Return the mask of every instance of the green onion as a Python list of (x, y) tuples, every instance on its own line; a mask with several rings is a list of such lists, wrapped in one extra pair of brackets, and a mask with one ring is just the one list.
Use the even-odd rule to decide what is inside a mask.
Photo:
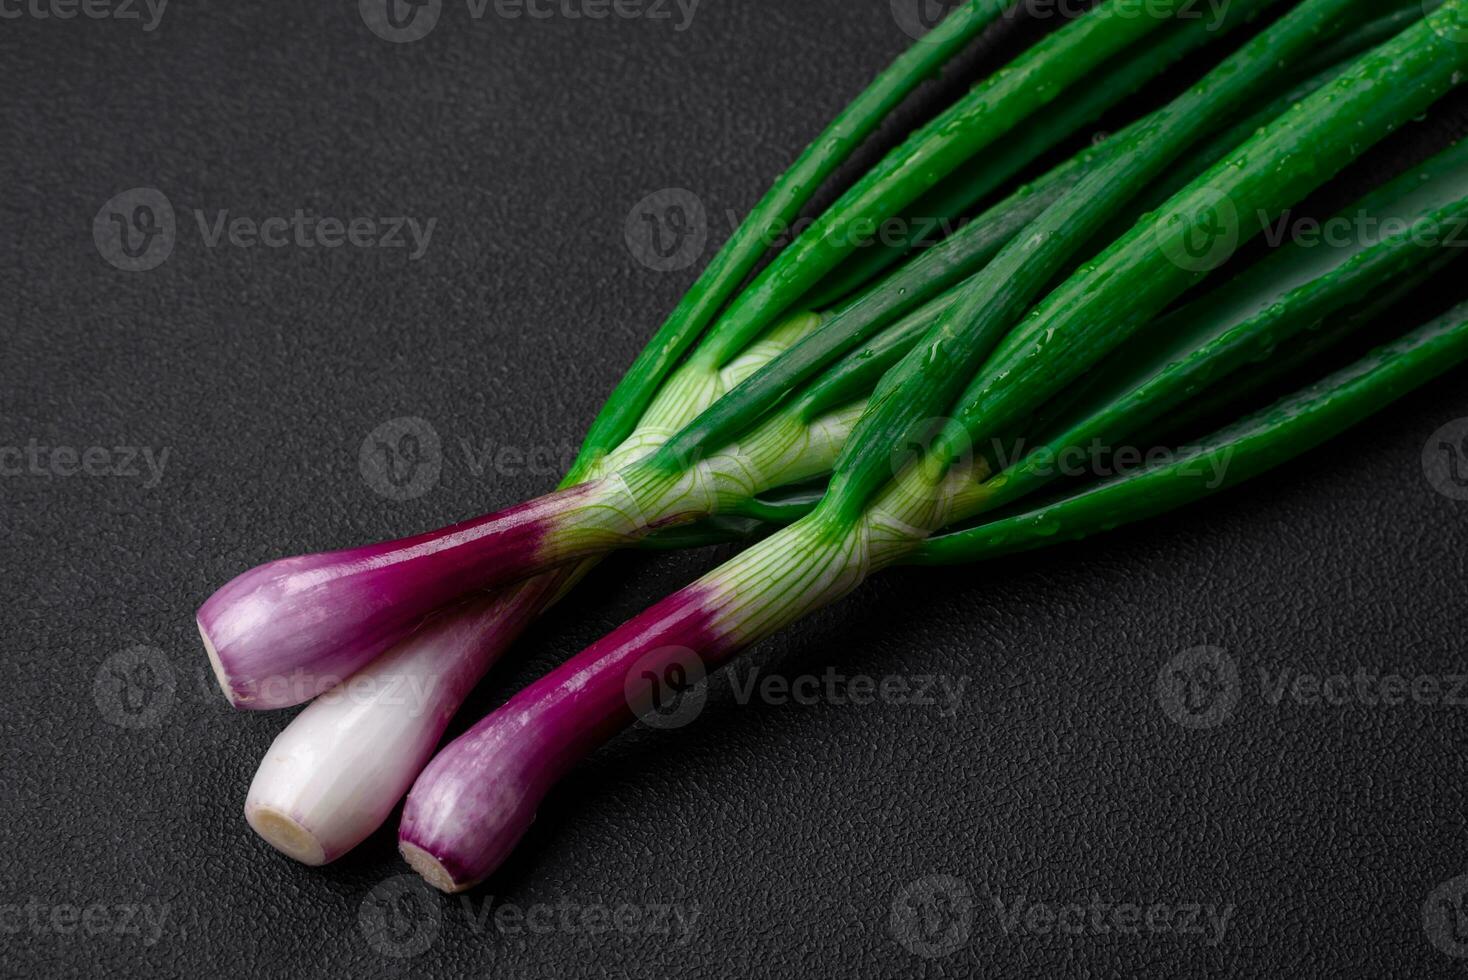
[[(1004, 141), (989, 147), (909, 206), (910, 222), (917, 223), (919, 217), (953, 223), (1011, 180), (1022, 174), (1034, 161), (1103, 116), (1108, 111), (1190, 55), (1225, 38), (1275, 4), (1277, 0), (1236, 0), (1225, 5), (1217, 22), (1201, 17), (1183, 18), (1110, 59), (1087, 84), (1074, 89), (1045, 112), (1019, 125)], [(816, 287), (807, 301), (812, 308), (823, 308), (856, 291), (881, 271), (904, 258), (911, 247), (902, 243), (893, 246), (877, 245), (862, 248)]]
[(1466, 140), (1399, 178), (1341, 213), (1338, 218), (1398, 230), (1380, 241), (1356, 237), (1340, 247), (1292, 245), (1275, 252), (1228, 285), (1158, 321), (1146, 330), (1146, 344), (1128, 344), (1124, 358), (1087, 380), (1081, 406), (1053, 424), (1055, 432), (1022, 461), (978, 490), (984, 510), (996, 509), (1028, 493), (1053, 475), (1053, 461), (1062, 454), (1096, 442), (1107, 443), (1123, 439), (1247, 363), (1267, 360), (1279, 346), (1351, 306), (1367, 303), (1382, 286), (1412, 275), (1441, 244), (1440, 233), (1468, 221), (1468, 144)]
[[(1123, 143), (1124, 151), (1083, 178), (975, 277), (914, 350), (884, 377), (837, 465), (830, 489), (815, 511), (645, 612), (526, 689), (435, 757), (409, 794), (400, 831), (400, 849), (413, 867), (445, 891), (470, 887), (503, 861), (530, 823), (541, 798), (569, 767), (631, 721), (640, 698), (691, 663), (710, 670), (798, 617), (852, 592), (870, 573), (917, 555), (933, 531), (969, 517), (961, 493), (983, 463), (952, 467), (959, 438), (1002, 433), (1056, 394), (1209, 271), (1168, 262), (1176, 247), (1202, 200), (1225, 195), (1241, 213), (1277, 214), (1455, 85), (1468, 56), (1447, 29), (1464, 23), (1468, 0), (1452, 0), (1423, 24), (1409, 29), (1270, 125), (1064, 282), (1004, 339), (1037, 290), (1132, 197), (1206, 135), (1208, 114), (1239, 110), (1366, 8), (1348, 0), (1306, 0)], [(1317, 388), (1264, 420), (1298, 425), (1281, 446), (1249, 442), (1253, 469), (1283, 455), (1374, 407), (1387, 395), (1435, 370), (1430, 357), (1460, 356), (1461, 335), (1444, 326), (1414, 346), (1396, 346), (1347, 377), (1333, 379), (1346, 398), (1326, 397)], [(921, 413), (956, 403), (958, 410), (934, 450), (893, 469), (892, 453), (923, 428)], [(1147, 485), (1144, 496), (1165, 500), (1164, 488)], [(964, 392), (971, 375), (985, 384)]]
[[(905, 52), (860, 95), (831, 124), (772, 187), (714, 259), (626, 373), (592, 425), (564, 486), (582, 480), (592, 463), (626, 440), (665, 378), (699, 338), (757, 264), (769, 240), (789, 226), (816, 191), (903, 100), (999, 16), (1014, 0), (972, 0), (954, 11), (919, 43)], [(721, 360), (730, 356), (729, 344), (721, 348)], [(762, 331), (750, 330), (747, 337)]]
[[(1364, 7), (1354, 0), (1308, 0), (1224, 62), (1196, 86), (1145, 121), (985, 269), (963, 286), (963, 294), (925, 340), (887, 378), (842, 455), (825, 502), (837, 524), (853, 524), (891, 477), (890, 447), (917, 440), (930, 419), (947, 414), (968, 383), (971, 393), (961, 399), (958, 426), (976, 431), (950, 433), (972, 445), (1017, 423), (1022, 396), (1041, 401), (1036, 393), (1052, 394), (1064, 377), (1043, 364), (1078, 372), (1092, 349), (1098, 359), (1107, 340), (1113, 345), (1125, 336), (1116, 321), (1145, 321), (1191, 282), (1176, 267), (1153, 280), (1116, 273), (1099, 262), (1085, 267), (1048, 298), (1041, 311), (1004, 337), (1064, 263), (1130, 200), (1207, 133), (1209, 117), (1234, 111), (1268, 90), (1293, 63)], [(1062, 329), (1044, 314), (1062, 297), (1073, 297), (1074, 316), (1095, 340), (1094, 348), (1053, 339)], [(1138, 265), (1163, 254), (1151, 247), (1124, 250), (1118, 244), (1108, 254), (1134, 256)], [(1008, 351), (1022, 349), (1024, 356), (975, 372), (1003, 339), (993, 364)], [(1008, 390), (1016, 393), (1008, 413), (996, 418), (989, 402)], [(1282, 151), (1266, 163), (1263, 155), (1239, 158), (1251, 175), (1283, 155)], [(1218, 170), (1193, 185), (1211, 189)], [(1020, 370), (1036, 375), (1028, 386), (1019, 386)], [(1302, 167), (1320, 182), (1330, 175)], [(1055, 356), (1039, 357), (1039, 346)]]
[(1169, 464), (1134, 472), (1052, 504), (966, 531), (929, 538), (906, 561), (918, 564), (949, 564), (974, 561), (1090, 536), (1194, 502), (1280, 465), (1335, 436), (1417, 388), (1468, 360), (1468, 304), (1462, 304), (1438, 319), (1348, 367), (1211, 436)]
[(1085, 78), (1098, 65), (1160, 27), (1185, 0), (1107, 0), (1101, 6), (1055, 32), (982, 83), (877, 164), (764, 270), (713, 326), (699, 356), (722, 360), (743, 347), (830, 271), (854, 248), (860, 227), (877, 228), (973, 156), (995, 142)]
[[(416, 538), (270, 563), (233, 580), (200, 608), (199, 627), (220, 682), (235, 704), (256, 709), (297, 704), (345, 680), (351, 698), (319, 697), (276, 740), (250, 788), (246, 818), (271, 845), (306, 864), (335, 860), (379, 826), (412, 783), (399, 833), (402, 855), (437, 887), (456, 892), (485, 878), (508, 854), (561, 774), (629, 723), (657, 689), (712, 668), (892, 565), (971, 562), (1100, 531), (1196, 500), (1296, 456), (1468, 357), (1468, 304), (1337, 372), (1326, 374), (1326, 354), (1456, 255), (1428, 233), (1468, 222), (1468, 143), (1457, 145), (1363, 198), (1345, 217), (1398, 225), (1382, 236), (1312, 249), (1293, 242), (1236, 273), (1235, 253), (1298, 202), (1464, 80), (1468, 59), (1468, 0), (1234, 0), (1220, 26), (1228, 31), (1279, 7), (1282, 15), (1159, 110), (1139, 114), (1118, 134), (1019, 186), (945, 241), (878, 279), (903, 249), (858, 249), (864, 231), (915, 209), (963, 214), (1213, 35), (1176, 16), (1191, 0), (1109, 0), (1050, 34), (905, 139), (756, 275), (767, 245), (903, 99), (1017, 0), (971, 0), (879, 77), (778, 180), (653, 338), (606, 403), (559, 492)], [(614, 548), (687, 546), (733, 537), (758, 541), (523, 690), (427, 763), (455, 710), (511, 641)], [(1053, 482), (1057, 457), (1123, 440), (1176, 436), (1208, 417), (1239, 412), (1293, 372), (1320, 380), (1176, 452), (1103, 482)], [(839, 296), (834, 308), (813, 310), (810, 297)]]

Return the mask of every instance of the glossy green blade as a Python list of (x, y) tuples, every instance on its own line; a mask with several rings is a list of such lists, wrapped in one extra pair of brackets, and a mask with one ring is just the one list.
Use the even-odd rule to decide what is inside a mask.
[(1083, 83), (1094, 68), (1158, 30), (1186, 0), (1106, 0), (1099, 7), (1058, 29), (993, 75), (894, 150), (846, 192), (818, 220), (778, 256), (732, 303), (700, 346), (698, 357), (724, 363), (767, 329), (854, 248), (862, 228), (879, 227), (969, 159), (1054, 102), (1068, 90)]
[(1346, 310), (1288, 340), (1269, 359), (1245, 366), (1224, 377), (1198, 397), (1193, 398), (1139, 430), (1131, 439), (1134, 445), (1159, 445), (1204, 430), (1202, 422), (1224, 418), (1266, 391), (1320, 363), (1336, 348), (1359, 332), (1372, 327), (1385, 315), (1463, 255), (1463, 248), (1440, 248), (1427, 262), (1390, 283), (1382, 283), (1380, 291), (1355, 310)]
[[(1041, 317), (1021, 318), (1078, 250), (1171, 166), (1209, 135), (1212, 118), (1237, 112), (1279, 86), (1295, 65), (1324, 39), (1347, 27), (1370, 0), (1307, 0), (1223, 62), (1201, 82), (1154, 115), (1115, 148), (1115, 152), (1014, 240), (983, 272), (963, 284), (964, 293), (921, 343), (885, 379), (838, 460), (825, 508), (836, 528), (857, 521), (873, 497), (892, 480), (891, 447), (923, 441), (934, 418), (950, 414), (977, 372), (986, 379), (985, 393), (1012, 374), (1033, 372), (1041, 377), (1029, 387), (1042, 388), (1053, 364), (1059, 378), (1074, 352)], [(1193, 280), (1182, 276), (1157, 276), (1154, 283), (1124, 275), (1092, 276), (1094, 265), (1085, 265), (1069, 281), (1101, 285), (1071, 299), (1066, 311), (1087, 328), (1105, 333), (1120, 319), (1134, 318), (1144, 324)], [(985, 360), (1011, 329), (1024, 340), (1026, 359), (1001, 374), (991, 371)], [(982, 434), (984, 440), (1018, 427), (1021, 413), (1013, 411)], [(1243, 169), (1252, 175), (1274, 171), (1275, 161), (1259, 157)], [(1317, 184), (1332, 174), (1323, 170), (1313, 175)], [(1342, 116), (1352, 107), (1342, 99)]]
[(928, 539), (912, 559), (913, 563), (942, 565), (976, 561), (1093, 535), (1191, 503), (1271, 469), (1325, 442), (1411, 391), (1468, 360), (1468, 304), (1462, 304), (1444, 316), (1333, 375), (1213, 435), (1170, 464), (1129, 474), (1064, 500), (969, 530)]
[(1468, 61), (1468, 45), (1452, 38), (1468, 25), (1468, 1), (1450, 0), (1440, 10), (1357, 62), (1348, 73), (1291, 109), (1111, 247), (1107, 252), (1054, 292), (994, 353), (960, 400), (957, 421), (948, 429), (953, 437), (982, 442), (1013, 427), (1016, 420), (1043, 404), (1127, 339), (1155, 313), (1218, 265), (1234, 246), (1262, 232), (1259, 214), (1272, 220), (1396, 128), (1421, 113), (1460, 82)]
[[(777, 407), (789, 392), (820, 377), (859, 346), (886, 332), (906, 337), (902, 356), (954, 299), (950, 286), (982, 267), (1033, 218), (1077, 182), (1091, 161), (1090, 154), (1068, 163), (1032, 186), (1020, 190), (942, 245), (899, 270), (867, 294), (831, 313), (820, 329), (785, 352), (736, 387), (668, 441), (646, 464), (651, 466), (680, 467), (707, 448), (728, 444)], [(829, 386), (821, 404), (830, 405)]]
[(630, 433), (671, 370), (693, 346), (759, 262), (768, 241), (792, 223), (820, 187), (909, 94), (957, 54), (1016, 0), (971, 0), (944, 19), (932, 32), (908, 49), (863, 92), (823, 132), (773, 186), (720, 251), (625, 374), (591, 426), (566, 484), (579, 482), (589, 464), (620, 444)]
[[(1115, 57), (1098, 69), (1091, 80), (1045, 112), (1026, 121), (1001, 142), (980, 153), (906, 209), (914, 226), (924, 219), (952, 224), (973, 210), (978, 204), (1032, 166), (1035, 160), (1081, 131), (1189, 55), (1226, 38), (1270, 6), (1273, 0), (1251, 0), (1228, 3), (1217, 16), (1181, 17), (1158, 35)], [(912, 243), (900, 242), (861, 247), (815, 288), (803, 302), (812, 309), (822, 309), (858, 291), (913, 251)]]
[(1351, 229), (1347, 240), (1312, 244), (1293, 242), (1273, 252), (1230, 283), (1152, 323), (1081, 383), (1078, 403), (1048, 425), (1050, 435), (1037, 440), (1024, 459), (989, 482), (985, 510), (994, 510), (1026, 495), (1056, 476), (1055, 460), (1075, 456), (1090, 446), (1119, 443), (1247, 364), (1267, 360), (1282, 344), (1373, 297), (1432, 261), (1433, 253), (1453, 247), (1449, 237), (1468, 221), (1468, 144), (1465, 140), (1341, 212), (1327, 227)]

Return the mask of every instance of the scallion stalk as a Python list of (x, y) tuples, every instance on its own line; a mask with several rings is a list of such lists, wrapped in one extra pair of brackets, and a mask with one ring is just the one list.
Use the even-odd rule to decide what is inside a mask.
[[(953, 11), (919, 44), (909, 48), (836, 118), (774, 185), (724, 246), (628, 370), (593, 423), (566, 483), (580, 482), (601, 457), (626, 441), (664, 380), (701, 337), (759, 261), (768, 243), (789, 226), (819, 188), (904, 99), (948, 62), (1016, 0), (971, 0)], [(762, 328), (748, 331), (747, 338), (763, 332)], [(768, 326), (778, 314), (765, 319)], [(728, 344), (720, 352), (728, 357)]]
[[(361, 668), (407, 635), (435, 609), (471, 591), (520, 580), (538, 570), (578, 560), (641, 537), (649, 529), (685, 519), (665, 506), (650, 513), (642, 504), (646, 498), (675, 499), (686, 490), (675, 480), (687, 474), (646, 468), (629, 477), (621, 473), (594, 483), (581, 482), (594, 458), (601, 467), (600, 435), (593, 434), (567, 486), (558, 495), (406, 540), (273, 562), (240, 575), (205, 602), (198, 615), (201, 635), (222, 688), (235, 705), (266, 709), (301, 703)], [(1109, 0), (1102, 8), (1066, 26), (989, 80), (879, 164), (810, 230), (783, 253), (700, 341), (698, 352), (661, 390), (656, 398), (697, 402), (705, 391), (682, 392), (676, 382), (686, 376), (705, 386), (769, 328), (769, 323), (842, 253), (840, 234), (865, 214), (897, 208), (1079, 80), (1085, 69), (1155, 29), (1181, 0), (1157, 0), (1136, 11), (1131, 0)], [(634, 366), (624, 383), (640, 393), (663, 368)], [(991, 17), (1003, 4), (976, 2), (963, 9), (974, 17)], [(668, 345), (656, 338), (646, 353), (648, 364), (661, 364)], [(626, 399), (615, 394), (613, 416), (620, 417)]]
[(1128, 195), (1191, 145), (1203, 131), (1193, 116), (1238, 103), (1274, 81), (1274, 73), (1329, 37), (1329, 27), (1361, 7), (1345, 0), (1307, 0), (1173, 105), (1173, 113), (1145, 129), (1147, 138), (1129, 144), (1125, 160), (1087, 177), (978, 277), (998, 294), (965, 296), (900, 367), (888, 374), (847, 448), (826, 498), (814, 512), (641, 615), (517, 695), (433, 760), (410, 792), (400, 831), (400, 847), (411, 865), (438, 887), (457, 891), (483, 879), (513, 849), (547, 790), (571, 765), (632, 720), (634, 703), (691, 657), (709, 670), (791, 621), (851, 592), (871, 573), (912, 556), (932, 532), (966, 516), (952, 507), (958, 493), (982, 466), (952, 467), (954, 438), (1000, 431), (1110, 349), (1200, 277), (1193, 270), (1163, 268), (1167, 248), (1179, 235), (1173, 216), (1194, 214), (1205, 195), (1227, 194), (1242, 213), (1273, 213), (1296, 201), (1401, 123), (1422, 111), (1458, 82), (1468, 51), (1448, 36), (1465, 21), (1466, 0), (1451, 0), (1425, 24), (1408, 30), (1269, 127), (1061, 286), (1002, 344), (983, 369), (979, 398), (964, 397), (936, 452), (891, 476), (891, 452), (916, 430), (910, 415), (963, 391), (953, 367), (984, 359), (986, 334), (1005, 328), (1060, 261), (1066, 246), (1051, 241), (1069, 228), (1083, 236), (1098, 228)]
[(1375, 351), (1354, 364), (1210, 436), (1165, 465), (1141, 469), (1050, 504), (965, 531), (930, 538), (904, 560), (915, 564), (944, 565), (977, 561), (1095, 535), (1180, 507), (1231, 487), (1282, 464), (1336, 436), (1410, 392), (1468, 361), (1468, 304), (1461, 304), (1440, 318)]

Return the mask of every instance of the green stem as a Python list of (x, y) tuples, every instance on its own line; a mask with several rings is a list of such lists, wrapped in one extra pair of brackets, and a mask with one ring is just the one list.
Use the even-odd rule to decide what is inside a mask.
[[(839, 462), (824, 506), (838, 522), (853, 524), (892, 477), (892, 447), (925, 441), (936, 419), (947, 414), (977, 371), (991, 385), (996, 374), (984, 361), (1070, 259), (1127, 204), (1209, 132), (1211, 118), (1235, 112), (1275, 86), (1299, 60), (1333, 32), (1347, 26), (1368, 0), (1308, 0), (1223, 62), (1199, 84), (1147, 119), (1080, 183), (1027, 228), (983, 272), (963, 284), (963, 294), (927, 336), (883, 381)], [(1126, 333), (1119, 321), (1149, 320), (1168, 299), (1163, 290), (1125, 277), (1092, 275), (1088, 264), (1067, 281), (1101, 284), (1074, 299), (1075, 319), (1098, 332)], [(1022, 365), (1046, 381), (1051, 363), (1063, 364), (1071, 351), (1042, 320), (1030, 316), (1012, 335), (1038, 338), (1046, 356), (1037, 351)], [(984, 440), (1019, 425), (1017, 410), (982, 434)], [(942, 441), (953, 460), (963, 454), (952, 431)], [(1139, 299), (1157, 299), (1157, 309), (1148, 309)], [(1174, 297), (1186, 286), (1177, 282)]]
[(1102, 6), (1059, 29), (984, 82), (878, 163), (758, 276), (711, 329), (697, 356), (718, 362), (733, 355), (790, 306), (853, 249), (863, 230), (879, 227), (964, 162), (1085, 79), (1095, 67), (1163, 25), (1183, 0), (1150, 0), (1140, 8), (1136, 0), (1108, 0)]
[(933, 75), (1015, 0), (973, 0), (954, 11), (919, 43), (909, 48), (842, 112), (779, 179), (731, 237), (628, 370), (592, 424), (577, 459), (562, 486), (579, 483), (592, 464), (628, 437), (668, 374), (694, 344), (756, 266), (771, 239), (787, 228), (826, 180), (917, 86)]
[(1158, 445), (1200, 430), (1201, 423), (1225, 417), (1225, 413), (1239, 414), (1237, 409), (1272, 388), (1312, 366), (1319, 365), (1330, 352), (1366, 327), (1373, 325), (1459, 257), (1462, 249), (1444, 248), (1391, 283), (1382, 283), (1379, 292), (1354, 311), (1343, 311), (1331, 320), (1285, 342), (1276, 353), (1264, 362), (1251, 364), (1223, 378), (1199, 397), (1191, 400), (1139, 431), (1133, 441), (1140, 445)]
[[(912, 225), (920, 218), (953, 223), (1032, 165), (1036, 159), (1069, 139), (1189, 55), (1224, 38), (1271, 6), (1274, 0), (1251, 0), (1228, 3), (1217, 21), (1208, 16), (1180, 19), (1155, 36), (1109, 60), (1088, 84), (1080, 86), (1046, 112), (1025, 121), (1003, 141), (988, 148), (921, 197), (907, 209)], [(802, 302), (810, 308), (821, 309), (857, 291), (914, 250), (914, 243), (900, 242), (862, 247), (847, 259)]]
[[(1249, 363), (1267, 361), (1283, 343), (1345, 310), (1368, 303), (1375, 294), (1432, 262), (1432, 253), (1451, 248), (1444, 235), (1468, 221), (1468, 144), (1466, 140), (1399, 178), (1336, 216), (1356, 227), (1348, 242), (1339, 246), (1291, 244), (1271, 254), (1234, 281), (1148, 326), (1109, 362), (1083, 380), (1084, 396), (1064, 417), (1049, 424), (1051, 435), (1041, 438), (1025, 458), (978, 490), (982, 511), (994, 510), (1025, 496), (1056, 476), (1055, 461), (1096, 444), (1111, 444), (1132, 437), (1140, 428), (1177, 408), (1197, 392), (1211, 390), (1223, 377)], [(1394, 229), (1390, 237), (1374, 237), (1384, 229)]]
[[(947, 434), (959, 444), (975, 444), (1011, 428), (1014, 422), (1057, 393), (1121, 343), (1166, 304), (1213, 269), (1239, 244), (1262, 231), (1254, 216), (1273, 219), (1403, 123), (1418, 115), (1458, 83), (1468, 60), (1468, 45), (1452, 38), (1468, 19), (1468, 1), (1450, 0), (1440, 10), (1359, 61), (1348, 73), (1291, 109), (1112, 246), (1108, 251), (1047, 297), (1039, 309), (994, 352), (960, 400), (957, 418)], [(1212, 233), (1212, 249), (1192, 248), (1201, 229)], [(1311, 10), (1308, 3), (1291, 18)]]
[(1468, 303), (1343, 370), (1211, 436), (1182, 457), (1166, 465), (1129, 474), (1056, 503), (969, 530), (928, 539), (906, 561), (915, 564), (944, 565), (977, 561), (1096, 534), (1186, 505), (1272, 469), (1325, 442), (1408, 393), (1468, 360)]

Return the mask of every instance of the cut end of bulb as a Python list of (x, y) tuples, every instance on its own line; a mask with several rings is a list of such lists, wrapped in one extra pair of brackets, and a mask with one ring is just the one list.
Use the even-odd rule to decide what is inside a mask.
[(246, 819), (253, 830), (276, 850), (301, 863), (311, 866), (319, 866), (328, 862), (325, 850), (318, 838), (297, 820), (276, 808), (267, 806), (248, 806), (246, 810)]
[(471, 887), (473, 883), (461, 883), (456, 881), (440, 862), (425, 850), (417, 845), (407, 842), (400, 842), (399, 847), (400, 853), (414, 871), (426, 880), (433, 887), (443, 892), (452, 894), (464, 891)]
[(207, 653), (215, 678), (223, 693), (231, 705), (238, 708), (242, 706), (242, 702), (237, 693), (229, 681), (214, 644), (201, 620), (196, 617), (196, 623), (202, 641)]

